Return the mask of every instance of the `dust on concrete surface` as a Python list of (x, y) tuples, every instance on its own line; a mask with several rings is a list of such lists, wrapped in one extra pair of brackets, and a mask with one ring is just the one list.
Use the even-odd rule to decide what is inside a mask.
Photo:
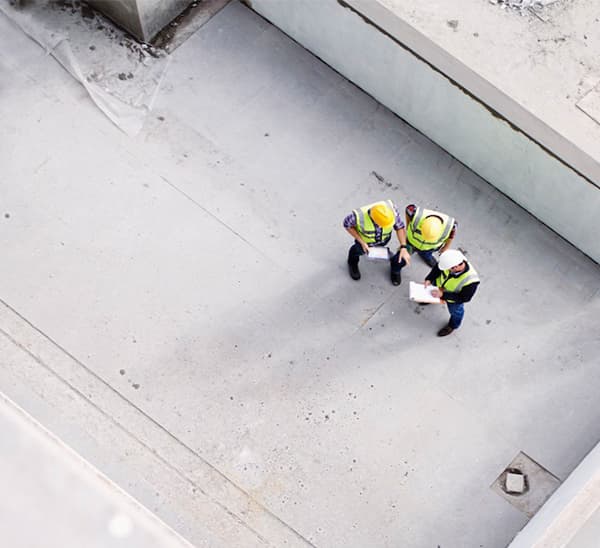
[(526, 15), (526, 10), (537, 12), (550, 5), (560, 2), (562, 0), (488, 0), (490, 4), (498, 5), (500, 7), (504, 9), (511, 9), (520, 12), (522, 15)]
[(371, 171), (370, 175), (372, 175), (376, 180), (382, 188), (386, 188), (394, 190), (396, 190), (399, 188), (398, 185), (393, 183), (388, 180), (382, 175), (379, 173), (375, 171)]
[(193, 13), (200, 3), (199, 1), (194, 1), (178, 16), (170, 23), (166, 26), (156, 35), (152, 41), (152, 44), (156, 47), (167, 50), (171, 49), (172, 45), (176, 38), (178, 27), (184, 23), (187, 19), (193, 15)]
[(127, 134), (134, 135), (140, 130), (151, 107), (159, 85), (168, 64), (167, 52), (148, 44), (141, 43), (101, 14), (78, 0), (69, 1), (32, 0), (18, 5), (0, 4), (0, 10), (59, 61), (86, 89), (98, 107), (121, 129)]

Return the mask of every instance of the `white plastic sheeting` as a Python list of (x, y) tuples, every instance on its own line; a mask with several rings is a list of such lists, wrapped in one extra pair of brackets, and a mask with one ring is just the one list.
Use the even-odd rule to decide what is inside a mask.
[(21, 6), (0, 2), (0, 10), (61, 63), (85, 88), (96, 105), (122, 130), (129, 135), (136, 135), (142, 127), (146, 115), (150, 110), (169, 60), (165, 52), (138, 42), (101, 15), (78, 2), (54, 2), (47, 0), (32, 0)]

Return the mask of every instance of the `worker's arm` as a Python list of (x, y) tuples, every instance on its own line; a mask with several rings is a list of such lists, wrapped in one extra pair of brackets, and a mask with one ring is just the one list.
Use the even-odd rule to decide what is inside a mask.
[(403, 227), (396, 230), (397, 237), (400, 244), (400, 250), (398, 260), (399, 263), (404, 258), (406, 265), (410, 265), (410, 255), (407, 250), (406, 229), (407, 228)]
[(364, 253), (368, 254), (368, 245), (364, 242), (356, 229), (357, 220), (356, 215), (353, 211), (345, 217), (343, 221), (343, 226), (352, 237), (360, 244), (362, 249)]
[(439, 287), (441, 288), (436, 288), (431, 290), (431, 295), (440, 299), (440, 304), (446, 304), (446, 302), (445, 298), (447, 298), (443, 288)]
[(435, 281), (441, 274), (442, 273), (438, 266), (436, 266), (438, 265), (434, 266), (426, 277), (424, 281), (424, 285), (427, 286), (433, 284)]
[[(424, 281), (424, 286), (426, 287), (432, 285), (441, 273), (441, 272), (437, 265), (432, 268), (432, 269), (426, 277)], [(440, 298), (440, 303), (445, 305), (445, 301), (442, 298), (444, 293), (442, 288), (438, 288), (431, 291), (432, 296)]]
[(347, 232), (357, 241), (358, 241), (362, 248), (364, 253), (368, 255), (368, 244), (363, 241), (355, 227), (346, 227)]
[(444, 300), (445, 299), (455, 303), (465, 303), (470, 301), (474, 295), (478, 287), (479, 282), (475, 282), (466, 286), (462, 288), (460, 292), (451, 292), (443, 291)]
[(405, 209), (405, 227), (409, 226), (413, 219), (417, 209), (416, 205), (412, 204), (409, 204)]
[(443, 245), (439, 250), (440, 255), (442, 253), (451, 247), (451, 242), (452, 244), (453, 238), (451, 237), (447, 239)]
[(457, 224), (455, 220), (452, 230), (451, 230), (448, 238), (443, 245), (439, 250), (440, 255), (442, 253), (451, 247), (451, 244), (455, 236), (457, 228)]

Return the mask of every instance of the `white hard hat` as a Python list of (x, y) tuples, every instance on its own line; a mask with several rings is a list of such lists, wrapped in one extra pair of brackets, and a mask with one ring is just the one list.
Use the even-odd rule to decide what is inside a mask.
[(441, 270), (447, 270), (453, 267), (458, 265), (467, 259), (465, 257), (459, 250), (449, 249), (451, 250), (444, 251), (440, 256), (438, 264), (438, 268)]

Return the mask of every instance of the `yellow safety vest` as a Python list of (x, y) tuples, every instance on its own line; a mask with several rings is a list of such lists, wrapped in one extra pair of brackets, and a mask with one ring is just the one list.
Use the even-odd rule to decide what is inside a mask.
[[(391, 200), (386, 200), (367, 205), (353, 211), (356, 217), (356, 229), (359, 234), (365, 243), (371, 244), (376, 242), (376, 228), (368, 212), (374, 206), (383, 204), (389, 207), (395, 212), (394, 206)], [(394, 226), (386, 228), (380, 227), (382, 231), (382, 243), (386, 243), (390, 238)]]
[[(431, 210), (418, 207), (413, 217), (407, 227), (407, 243), (417, 250), (425, 251), (439, 249), (448, 238), (455, 223), (455, 219), (445, 214)], [(426, 218), (433, 215), (438, 217), (442, 220), (443, 226), (442, 234), (436, 242), (428, 242), (424, 241), (421, 232), (421, 224)]]
[[(436, 287), (442, 288), (446, 291), (456, 293), (460, 292), (464, 287), (480, 281), (477, 271), (467, 262), (468, 267), (459, 276), (453, 276), (450, 270), (442, 271), (440, 275), (436, 278), (435, 283)], [(455, 302), (450, 299), (442, 298), (448, 302)]]

